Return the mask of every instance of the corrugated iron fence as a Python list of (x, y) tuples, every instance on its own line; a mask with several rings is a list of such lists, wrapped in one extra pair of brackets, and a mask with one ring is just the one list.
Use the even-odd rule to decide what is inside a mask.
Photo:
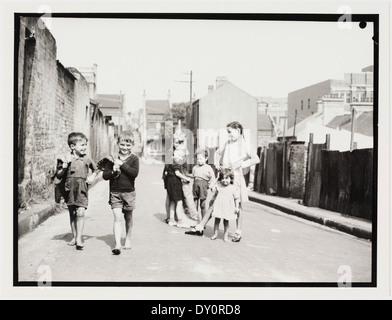
[[(271, 144), (267, 147), (259, 148), (257, 152), (260, 158), (260, 163), (256, 165), (254, 181), (254, 188), (256, 192), (285, 197), (290, 197), (302, 199), (305, 206), (318, 207), (337, 212), (366, 219), (372, 219), (373, 205), (373, 149), (365, 149), (343, 152), (329, 150), (329, 139), (328, 135), (325, 144), (313, 144), (313, 138), (311, 134), (308, 147), (304, 147), (304, 143), (293, 140), (284, 141)], [(303, 150), (301, 154), (294, 146), (302, 146)], [(297, 192), (302, 188), (304, 192)]]

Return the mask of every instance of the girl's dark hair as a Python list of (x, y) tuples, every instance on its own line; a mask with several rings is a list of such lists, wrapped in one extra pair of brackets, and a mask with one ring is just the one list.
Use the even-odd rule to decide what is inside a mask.
[(73, 143), (74, 146), (78, 141), (85, 140), (87, 143), (88, 139), (83, 133), (79, 132), (73, 132), (68, 135), (68, 144), (70, 147)]
[(219, 172), (218, 179), (219, 183), (221, 181), (226, 177), (230, 177), (231, 181), (229, 182), (232, 184), (234, 184), (234, 174), (232, 170), (228, 169), (223, 169)]
[(229, 128), (228, 127), (235, 129), (240, 129), (240, 133), (242, 136), (243, 132), (243, 126), (239, 123), (240, 122), (234, 121), (232, 122), (226, 125), (228, 126), (225, 127)]

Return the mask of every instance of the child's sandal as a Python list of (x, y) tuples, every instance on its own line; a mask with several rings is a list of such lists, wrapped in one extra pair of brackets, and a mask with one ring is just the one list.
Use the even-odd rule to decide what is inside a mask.
[(236, 233), (235, 232), (234, 238), (233, 236), (232, 242), (240, 242), (240, 241), (242, 237), (240, 234)]

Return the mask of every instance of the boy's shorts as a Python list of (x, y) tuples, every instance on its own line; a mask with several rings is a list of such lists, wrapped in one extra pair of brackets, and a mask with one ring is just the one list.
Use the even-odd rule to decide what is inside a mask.
[(110, 204), (112, 209), (119, 208), (124, 209), (122, 210), (130, 211), (135, 209), (136, 192), (134, 191), (132, 192), (111, 192), (110, 195), (109, 205)]
[(204, 200), (207, 198), (208, 194), (208, 183), (206, 180), (202, 179), (195, 179), (193, 186), (193, 191), (194, 199), (197, 199)]

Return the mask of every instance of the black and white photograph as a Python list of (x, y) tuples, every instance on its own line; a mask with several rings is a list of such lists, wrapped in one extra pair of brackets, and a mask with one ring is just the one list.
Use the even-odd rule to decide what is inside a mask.
[(255, 11), (215, 9), (166, 11), (104, 5), (97, 10), (37, 3), (22, 10), (7, 8), (10, 27), (7, 32), (11, 62), (7, 78), (11, 88), (8, 108), (11, 119), (7, 146), (12, 146), (8, 154), (10, 184), (2, 182), (2, 189), (7, 188), (7, 219), (2, 226), (12, 237), (6, 248), (12, 260), (11, 286), (16, 289), (113, 288), (151, 288), (180, 290), (180, 300), (192, 295), (190, 289), (203, 290), (330, 288), (340, 293), (363, 288), (382, 289), (384, 294), (389, 286), (390, 256), (388, 205), (384, 200), (389, 189), (389, 125), (390, 65), (384, 59), (389, 40), (384, 26), (390, 15), (380, 13), (385, 4), (367, 11), (357, 4), (335, 4), (332, 10), (273, 10), (256, 6)]

